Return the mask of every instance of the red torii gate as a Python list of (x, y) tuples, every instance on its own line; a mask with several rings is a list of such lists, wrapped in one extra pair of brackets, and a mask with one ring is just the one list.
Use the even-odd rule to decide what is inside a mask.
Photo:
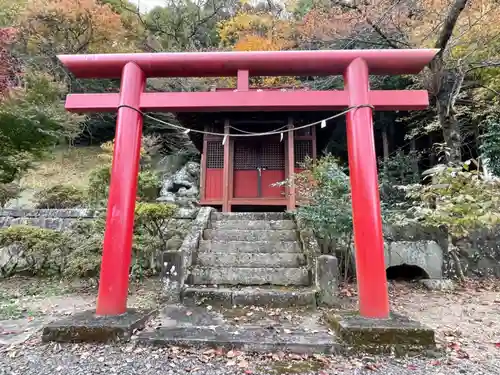
[[(378, 110), (412, 110), (425, 109), (429, 103), (427, 91), (369, 91), (369, 74), (385, 75), (416, 74), (430, 62), (438, 51), (433, 49), (413, 50), (346, 50), (258, 52), (162, 53), (83, 55), (59, 55), (60, 60), (77, 78), (121, 78), (120, 93), (98, 94), (69, 94), (66, 100), (67, 111), (79, 112), (118, 111), (104, 245), (96, 313), (100, 315), (118, 315), (126, 312), (126, 307), (136, 194), (143, 120), (139, 111), (187, 112), (192, 111), (326, 111), (341, 110), (351, 106), (362, 106), (347, 113), (347, 133), (359, 299), (360, 316), (371, 318), (388, 318), (389, 310), (375, 148), (371, 106)], [(345, 87), (344, 91), (248, 91), (248, 76), (309, 76), (344, 75)], [(205, 92), (145, 93), (147, 77), (226, 77), (245, 77), (247, 82), (238, 86), (238, 91)]]

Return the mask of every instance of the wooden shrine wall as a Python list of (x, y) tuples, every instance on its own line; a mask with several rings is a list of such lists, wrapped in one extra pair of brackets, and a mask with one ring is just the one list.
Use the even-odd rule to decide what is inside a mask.
[[(204, 135), (203, 155), (205, 159), (205, 170), (204, 181), (202, 181), (202, 199), (204, 200), (221, 201), (223, 197), (223, 175), (224, 153), (224, 146), (222, 143), (222, 137), (208, 135)], [(207, 131), (217, 132), (217, 129), (205, 127)]]
[[(286, 199), (285, 187), (275, 187), (270, 185), (286, 179), (287, 140), (281, 142), (277, 139), (261, 137), (252, 141), (248, 138), (240, 138), (228, 139), (232, 156), (232, 163), (234, 170), (230, 172), (233, 189), (230, 199)], [(222, 142), (223, 138), (219, 136), (204, 135), (203, 146), (201, 184), (201, 203), (217, 205), (222, 204), (224, 185), (224, 146)], [(298, 173), (304, 170), (303, 166), (307, 157), (316, 158), (315, 128), (311, 127), (295, 131), (293, 152), (294, 156), (294, 172)], [(221, 128), (205, 127), (205, 131), (221, 132)], [(258, 177), (258, 166), (266, 167), (261, 173)], [(300, 203), (301, 197), (297, 195), (297, 203)]]

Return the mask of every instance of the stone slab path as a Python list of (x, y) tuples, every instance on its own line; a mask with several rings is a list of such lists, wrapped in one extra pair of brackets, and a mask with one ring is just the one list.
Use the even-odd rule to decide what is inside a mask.
[(240, 308), (224, 309), (214, 309), (210, 306), (196, 306), (168, 305), (162, 308), (158, 316), (150, 323), (148, 328), (139, 334), (137, 339), (140, 343), (164, 346), (175, 345), (184, 345), (201, 348), (205, 347), (222, 348), (229, 350), (236, 349), (248, 352), (275, 352), (280, 351), (307, 354), (319, 353), (330, 354), (337, 352), (339, 345), (335, 335), (321, 321), (322, 311), (301, 309), (273, 309), (253, 306)]

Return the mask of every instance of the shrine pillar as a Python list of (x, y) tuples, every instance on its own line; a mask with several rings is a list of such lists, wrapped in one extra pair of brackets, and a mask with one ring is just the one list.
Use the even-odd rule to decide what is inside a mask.
[(231, 177), (231, 171), (232, 167), (230, 151), (230, 145), (231, 143), (229, 138), (230, 130), (230, 122), (227, 118), (224, 123), (224, 136), (223, 140), (224, 144), (223, 173), (223, 195), (222, 212), (230, 212), (231, 208), (230, 204), (232, 184)]
[(119, 315), (125, 313), (128, 293), (129, 269), (131, 261), (131, 256), (135, 206), (139, 165), (143, 119), (141, 114), (132, 108), (140, 109), (140, 94), (144, 91), (146, 80), (144, 73), (136, 63), (129, 62), (124, 66), (121, 78), (120, 97), (117, 116), (116, 128), (106, 222), (96, 315)]
[[(360, 315), (367, 318), (389, 318), (389, 307), (385, 264), (380, 201), (372, 114), (372, 110), (369, 106), (351, 110), (347, 115), (347, 130), (348, 152), (350, 182), (351, 186), (356, 272), (358, 287)], [(369, 105), (369, 75), (368, 66), (365, 60), (358, 58), (350, 63), (344, 74), (345, 88), (349, 96), (349, 106), (364, 105)]]
[(295, 210), (296, 206), (296, 187), (294, 182), (295, 168), (295, 162), (294, 141), (295, 143), (293, 118), (291, 116), (288, 120), (287, 150), (286, 154), (287, 158), (286, 162), (288, 175), (285, 177), (289, 179), (288, 191), (287, 204), (287, 210), (291, 211)]

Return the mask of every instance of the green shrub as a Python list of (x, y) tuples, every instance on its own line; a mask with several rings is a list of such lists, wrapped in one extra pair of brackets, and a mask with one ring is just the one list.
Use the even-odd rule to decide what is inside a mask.
[(8, 202), (9, 201), (18, 197), (19, 196), (21, 192), (21, 188), (17, 184), (13, 183), (0, 183), (0, 207), (3, 209)]
[[(111, 175), (109, 166), (102, 166), (93, 170), (90, 175), (87, 191), (87, 196), (91, 205), (96, 206), (104, 206), (108, 198), (110, 181)], [(137, 197), (142, 201), (150, 202), (155, 201), (159, 194), (161, 183), (159, 176), (153, 171), (140, 171), (138, 177)]]
[(322, 253), (336, 253), (342, 273), (347, 276), (352, 268), (351, 244), (353, 231), (352, 226), (352, 216), (349, 178), (337, 160), (329, 154), (314, 162), (308, 158), (304, 166), (306, 170), (295, 175), (294, 178), (297, 194), (305, 203), (297, 209), (296, 214), (297, 218), (314, 231), (320, 245)]
[(24, 273), (34, 276), (51, 276), (60, 275), (65, 266), (65, 262), (68, 254), (72, 248), (68, 246), (69, 238), (63, 233), (47, 229), (28, 226), (14, 226), (12, 227), (0, 229), (0, 247), (17, 246), (15, 253), (0, 271), (1, 277), (8, 277), (18, 273)]
[[(143, 140), (143, 147), (141, 148), (140, 171), (138, 175), (137, 197), (142, 201), (150, 202), (155, 201), (159, 194), (161, 185), (161, 181), (157, 173), (152, 170), (152, 161), (153, 157), (158, 151), (156, 139), (144, 137)], [(91, 171), (89, 178), (88, 192), (87, 193), (89, 201), (93, 206), (104, 206), (108, 196), (111, 177), (111, 170), (112, 156), (114, 148), (114, 140), (103, 144), (100, 148), (105, 152), (99, 156), (107, 163)]]
[[(105, 212), (96, 221), (78, 221), (72, 224), (71, 229), (67, 232), (60, 232), (36, 227), (22, 226), (0, 229), (0, 247), (11, 247), (15, 256), (0, 269), (0, 277), (8, 277), (17, 274), (27, 274), (33, 276), (62, 276), (70, 278), (95, 278), (99, 277), (103, 246), (105, 223)], [(177, 209), (174, 205), (141, 202), (136, 205), (136, 211), (130, 274), (131, 278), (140, 278), (155, 275), (160, 271), (159, 253), (165, 250), (167, 241), (174, 235), (182, 235), (177, 228), (169, 228), (170, 221)]]
[(133, 274), (141, 274), (140, 270), (148, 269), (151, 273), (155, 273), (160, 270), (161, 266), (158, 260), (159, 253), (167, 249), (167, 242), (171, 236), (168, 225), (177, 210), (177, 206), (169, 204), (138, 202), (135, 209), (135, 230), (136, 234), (134, 237), (134, 255)]
[(62, 275), (69, 278), (80, 278), (97, 277), (99, 274), (102, 257), (103, 241), (103, 232), (95, 232), (83, 237), (83, 235), (72, 237), (72, 251), (67, 260), (65, 269), (63, 271)]
[(104, 165), (106, 166), (101, 166), (92, 170), (89, 177), (89, 181), (87, 189), (87, 196), (91, 205), (96, 206), (105, 206), (105, 203), (108, 197), (109, 186), (110, 182), (110, 165)]
[(43, 190), (35, 194), (36, 208), (57, 209), (65, 209), (77, 207), (84, 205), (86, 198), (83, 190), (73, 186), (58, 185)]
[(138, 176), (138, 184), (137, 195), (141, 201), (154, 202), (159, 195), (161, 184), (161, 180), (156, 172), (149, 170), (141, 171)]
[(473, 230), (490, 227), (500, 224), (500, 183), (496, 180), (491, 181), (485, 180), (483, 174), (475, 170), (471, 171), (465, 170), (471, 165), (467, 161), (464, 165), (456, 166), (437, 165), (425, 175), (432, 178), (432, 184), (416, 186), (408, 195), (415, 201), (413, 207), (409, 210), (412, 217), (429, 225), (436, 226), (445, 225), (453, 236), (460, 237), (466, 236)]
[(135, 208), (135, 217), (136, 225), (144, 227), (150, 235), (161, 237), (162, 235), (162, 231), (171, 218), (173, 217), (177, 210), (177, 206), (169, 204), (138, 202)]
[(487, 166), (491, 171), (494, 176), (500, 177), (500, 114), (493, 114), (488, 116), (484, 122), (485, 127), (486, 131), (484, 135), (481, 136), (482, 142), (480, 149), (487, 163)]

